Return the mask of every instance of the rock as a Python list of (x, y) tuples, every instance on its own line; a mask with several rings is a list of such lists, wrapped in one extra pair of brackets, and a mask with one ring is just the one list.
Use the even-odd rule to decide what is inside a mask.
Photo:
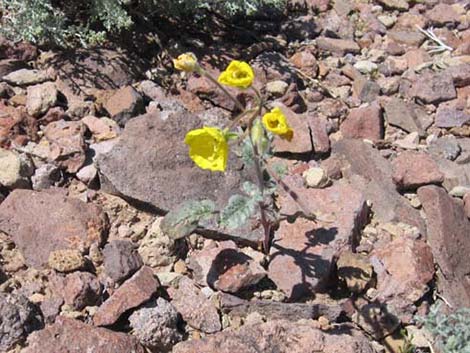
[(406, 150), (415, 150), (419, 148), (420, 137), (418, 132), (414, 132), (407, 134), (404, 138), (395, 140), (393, 144), (393, 145)]
[(313, 15), (309, 14), (304, 16), (297, 16), (293, 18), (283, 22), (281, 26), (283, 32), (287, 37), (289, 41), (311, 39), (316, 37), (320, 34), (321, 30), (315, 20)]
[(290, 109), (280, 103), (276, 104), (282, 111), (286, 117), (288, 123), (294, 131), (294, 135), (291, 141), (288, 141), (279, 137), (275, 134), (272, 146), (277, 153), (290, 153), (307, 154), (312, 152), (313, 148), (310, 136), (309, 122), (305, 114), (300, 115), (295, 113)]
[(460, 23), (460, 16), (454, 9), (452, 5), (448, 4), (440, 3), (442, 4), (438, 4), (426, 12), (426, 16), (429, 20), (431, 25), (443, 26), (447, 24), (453, 24)]
[(378, 81), (377, 81), (381, 88), (381, 92), (385, 95), (391, 95), (397, 93), (399, 88), (400, 78), (395, 76), (386, 78), (388, 77), (379, 78)]
[(375, 248), (371, 255), (371, 262), (377, 275), (377, 281), (375, 299), (382, 303), (386, 303), (388, 310), (398, 317), (402, 322), (410, 322), (413, 318), (416, 311), (414, 304), (424, 296), (429, 289), (428, 284), (434, 277), (434, 265), (432, 252), (430, 247), (422, 240), (418, 240), (407, 237), (400, 237), (382, 246)]
[(444, 104), (440, 104), (436, 111), (435, 120), (435, 126), (441, 128), (460, 127), (464, 125), (468, 125), (470, 122), (470, 113), (467, 113), (463, 110), (458, 109), (454, 107), (446, 106)]
[(407, 29), (403, 28), (398, 28), (387, 32), (388, 37), (392, 40), (399, 44), (406, 46), (408, 48), (416, 48), (420, 46), (423, 42), (425, 40), (425, 36), (414, 28)]
[[(83, 101), (79, 99), (75, 99), (67, 102), (68, 104), (68, 108), (66, 112), (67, 116), (71, 117), (73, 121), (74, 120), (78, 120), (87, 116), (92, 116), (96, 114), (96, 106), (94, 102), (88, 101)], [(112, 122), (117, 125), (114, 121)]]
[(466, 186), (455, 186), (449, 191), (449, 195), (454, 197), (458, 197), (462, 198), (465, 195), (470, 192), (470, 187)]
[(92, 116), (88, 115), (81, 120), (91, 132), (96, 140), (97, 141), (102, 141), (112, 139), (118, 136), (120, 129), (116, 122), (110, 119), (105, 117), (99, 118)]
[(56, 161), (59, 166), (66, 169), (70, 173), (75, 173), (82, 167), (86, 160), (85, 149), (86, 148), (84, 139), (85, 129), (84, 125), (78, 121), (70, 121), (60, 120), (49, 124), (48, 124), (44, 130), (44, 135), (45, 139), (44, 144), (46, 148), (47, 157), (52, 161)]
[(288, 59), (294, 66), (300, 70), (305, 74), (313, 78), (317, 76), (318, 70), (318, 64), (316, 58), (312, 52), (307, 50), (297, 52)]
[(467, 236), (470, 228), (470, 222), (467, 218), (462, 203), (449, 196), (445, 190), (436, 186), (425, 186), (418, 189), (418, 196), (423, 205), (424, 210), (426, 214), (426, 221), (428, 229), (428, 234), (427, 241), (431, 248), (435, 260), (440, 270), (437, 274), (439, 290), (449, 303), (455, 308), (470, 307), (470, 285), (468, 281), (468, 274), (470, 271), (470, 263), (468, 260), (468, 256), (470, 249), (470, 238)]
[(420, 75), (417, 80), (413, 85), (410, 92), (411, 96), (421, 100), (425, 103), (437, 104), (438, 103), (456, 98), (457, 96), (452, 76), (449, 75), (444, 72), (443, 73), (431, 74), (429, 73)]
[(114, 240), (105, 245), (103, 251), (104, 261), (104, 265), (106, 273), (113, 281), (118, 283), (128, 278), (138, 270), (143, 264), (142, 259), (138, 252), (136, 246), (131, 241), (125, 240)]
[(98, 170), (94, 164), (90, 164), (83, 167), (76, 173), (76, 177), (85, 184), (89, 185), (94, 181), (98, 174)]
[(154, 268), (164, 267), (173, 264), (176, 260), (176, 252), (177, 248), (175, 244), (175, 240), (164, 234), (160, 228), (160, 225), (162, 218), (157, 218), (155, 222), (152, 225), (147, 233), (141, 241), (139, 246), (138, 251), (145, 265)]
[(34, 174), (31, 178), (32, 186), (34, 190), (41, 190), (50, 188), (57, 184), (61, 180), (61, 176), (60, 169), (56, 165), (47, 163), (40, 166), (35, 170)]
[(179, 320), (178, 313), (171, 303), (162, 298), (157, 298), (156, 303), (150, 303), (132, 313), (129, 318), (130, 325), (133, 330), (133, 335), (135, 335), (143, 345), (153, 350), (164, 351), (169, 351), (177, 343), (182, 340), (183, 336), (178, 330), (178, 322)]
[(214, 304), (202, 294), (199, 288), (195, 285), (193, 281), (186, 277), (184, 277), (179, 281), (177, 289), (169, 288), (169, 293), (172, 299), (172, 303), (176, 309), (181, 315), (183, 319), (187, 322), (189, 326), (206, 333), (214, 333), (220, 331), (222, 328), (218, 312)]
[(119, 287), (98, 309), (93, 318), (93, 321), (96, 326), (105, 326), (114, 324), (124, 312), (130, 309), (138, 307), (152, 297), (160, 285), (158, 281), (154, 276), (151, 268), (144, 266), (136, 273)]
[(335, 53), (333, 54), (344, 55), (348, 53), (356, 54), (360, 52), (360, 47), (356, 42), (349, 40), (331, 38), (323, 37), (318, 37), (316, 41), (317, 46), (320, 50)]
[(208, 285), (215, 289), (231, 293), (235, 293), (244, 288), (257, 284), (260, 280), (266, 276), (266, 271), (251, 257), (238, 250), (235, 243), (229, 241), (225, 242), (221, 242), (219, 246), (194, 252), (189, 258), (189, 266), (193, 271), (194, 278), (199, 285)]
[(0, 294), (0, 333), (0, 351), (7, 352), (17, 344), (23, 342), (30, 333), (41, 328), (42, 326), (42, 319), (36, 308), (30, 303), (26, 297), (2, 292)]
[(363, 61), (357, 61), (354, 65), (355, 68), (360, 72), (364, 74), (368, 74), (373, 73), (373, 72), (378, 70), (378, 68), (377, 64), (376, 64), (371, 61), (365, 60), (361, 60)]
[(357, 191), (362, 191), (367, 199), (372, 201), (372, 209), (377, 219), (385, 223), (395, 221), (405, 223), (416, 226), (424, 233), (424, 223), (420, 216), (418, 211), (412, 208), (407, 200), (398, 193), (392, 179), (393, 172), (390, 163), (380, 155), (379, 151), (364, 142), (357, 140), (344, 139), (337, 142), (333, 147), (333, 155), (340, 159), (343, 165), (343, 173), (351, 184), (355, 187)]
[(278, 80), (276, 81), (272, 81), (267, 83), (266, 86), (266, 92), (272, 96), (276, 98), (281, 97), (286, 93), (288, 86), (287, 82), (282, 81)]
[(30, 188), (30, 183), (28, 177), (32, 176), (31, 175), (31, 167), (21, 156), (14, 152), (1, 148), (0, 149), (0, 185), (10, 189), (23, 188)]
[(3, 76), (2, 80), (10, 84), (17, 86), (25, 86), (38, 84), (42, 83), (51, 79), (50, 75), (46, 71), (40, 70), (25, 69), (21, 69), (16, 71), (12, 72), (5, 76)]
[(342, 123), (340, 127), (340, 131), (344, 137), (349, 138), (367, 139), (374, 142), (383, 139), (384, 131), (384, 125), (380, 106), (376, 102), (368, 106), (352, 109), (351, 110), (348, 116)]
[(446, 135), (448, 136), (443, 136), (431, 142), (428, 147), (428, 152), (437, 157), (443, 158), (454, 161), (459, 155), (461, 151), (461, 148), (458, 141), (455, 136), (451, 135)]
[(405, 11), (409, 9), (409, 5), (407, 1), (405, 0), (379, 0), (378, 2), (385, 7), (385, 8), (390, 9)]
[(107, 229), (107, 217), (100, 208), (92, 204), (87, 204), (75, 198), (69, 198), (57, 190), (38, 191), (20, 190), (14, 190), (0, 205), (0, 230), (6, 233), (12, 238), (24, 257), (28, 265), (37, 268), (43, 268), (47, 263), (49, 256), (52, 251), (64, 249), (78, 249), (86, 251), (92, 243), (101, 243)]
[(313, 146), (314, 152), (321, 154), (328, 153), (330, 150), (330, 143), (327, 126), (328, 122), (324, 116), (309, 114), (307, 116), (308, 118), (311, 136), (312, 136)]
[(432, 59), (428, 52), (421, 48), (417, 49), (414, 49), (407, 51), (404, 55), (405, 60), (406, 58), (408, 68), (413, 69), (414, 69), (424, 64), (424, 63), (432, 61)]
[(58, 249), (50, 252), (48, 260), (48, 263), (51, 268), (59, 272), (72, 272), (77, 270), (84, 269), (86, 264), (85, 259), (79, 250), (75, 249)]
[(75, 310), (81, 310), (87, 306), (92, 306), (97, 305), (101, 295), (102, 288), (101, 284), (96, 276), (87, 272), (76, 272), (69, 274), (65, 277), (62, 292), (57, 294), (62, 294), (66, 304), (71, 306)]
[(410, 102), (406, 102), (398, 98), (393, 98), (384, 106), (387, 122), (392, 125), (396, 126), (408, 132), (418, 132), (420, 135), (424, 135), (425, 131), (433, 123), (432, 117), (428, 116), (426, 112), (421, 107), (414, 103)]
[(28, 114), (34, 117), (37, 117), (47, 112), (51, 108), (58, 104), (59, 100), (59, 92), (57, 89), (55, 84), (51, 82), (48, 82), (36, 85), (27, 87), (27, 95), (26, 106)]
[(59, 316), (54, 324), (46, 327), (45, 329), (38, 331), (28, 337), (28, 344), (26, 348), (22, 349), (21, 353), (38, 353), (45, 352), (66, 353), (70, 352), (71, 346), (78, 352), (121, 353), (145, 353), (144, 349), (133, 336), (120, 332), (116, 332), (103, 328), (99, 328), (71, 319), (65, 317)]
[(348, 353), (371, 353), (375, 352), (365, 336), (354, 330), (346, 330), (342, 332), (338, 330), (323, 332), (319, 329), (314, 327), (312, 323), (307, 321), (302, 321), (295, 323), (283, 320), (275, 320), (267, 322), (242, 326), (239, 330), (229, 330), (198, 340), (185, 341), (176, 345), (173, 349), (173, 353), (231, 353), (235, 351), (241, 353), (268, 352), (282, 352), (301, 353), (306, 352), (306, 346), (309, 352), (333, 353), (337, 352)]
[(52, 296), (54, 297), (47, 298), (40, 303), (40, 308), (46, 324), (50, 324), (54, 323), (57, 317), (60, 314), (61, 308), (64, 303), (62, 296)]
[(392, 164), (393, 168), (393, 180), (400, 189), (411, 189), (428, 184), (438, 184), (444, 182), (444, 174), (440, 171), (438, 166), (436, 163), (427, 153), (406, 151), (399, 154), (397, 158), (393, 160)]
[(105, 102), (104, 107), (114, 121), (116, 121), (119, 125), (123, 126), (132, 118), (144, 112), (144, 108), (143, 99), (141, 95), (131, 86), (125, 86), (116, 91), (109, 99)]
[(328, 176), (325, 170), (319, 167), (312, 167), (305, 171), (302, 175), (305, 181), (305, 183), (307, 187), (316, 188), (322, 188), (328, 185), (329, 181)]
[(354, 81), (352, 88), (353, 92), (353, 98), (360, 100), (362, 102), (372, 102), (376, 100), (380, 93), (380, 86), (374, 81), (368, 80), (363, 77), (357, 77)]
[(338, 277), (346, 283), (346, 285), (351, 292), (359, 294), (365, 291), (371, 281), (373, 273), (373, 269), (367, 258), (363, 255), (347, 251), (340, 254), (337, 263), (337, 271)]
[(292, 303), (276, 302), (268, 300), (245, 300), (229, 294), (223, 293), (219, 293), (220, 304), (221, 310), (231, 318), (238, 317), (245, 318), (254, 313), (259, 313), (267, 320), (286, 320), (296, 322), (302, 319), (318, 319), (322, 316), (327, 318), (331, 322), (336, 322), (342, 312), (340, 305), (333, 305), (318, 303), (309, 304), (303, 303)]
[(448, 68), (444, 71), (444, 74), (451, 76), (454, 83), (455, 87), (464, 87), (470, 85), (470, 63), (464, 63), (462, 64), (454, 65)]
[(298, 197), (306, 209), (302, 210), (285, 192), (280, 192), (279, 205), (283, 214), (293, 216), (301, 211), (316, 215), (320, 218), (329, 215), (328, 223), (324, 223), (319, 220), (315, 222), (298, 217), (294, 223), (282, 222), (276, 232), (270, 254), (271, 259), (268, 270), (268, 277), (292, 300), (297, 299), (304, 295), (323, 289), (328, 282), (333, 266), (333, 258), (338, 250), (353, 247), (357, 241), (358, 231), (365, 223), (368, 211), (363, 195), (352, 188), (346, 183), (337, 183), (327, 189), (303, 189), (303, 179), (299, 176), (291, 176), (283, 179)]
[(289, 85), (294, 84), (298, 86), (302, 85), (298, 72), (288, 60), (281, 54), (275, 51), (264, 51), (253, 60), (250, 63), (252, 66), (255, 73), (256, 83), (261, 85), (270, 81), (281, 80), (289, 84)]
[[(175, 208), (182, 203), (189, 200), (213, 199), (219, 207), (225, 206), (230, 196), (238, 192), (243, 181), (253, 178), (245, 172), (240, 172), (241, 165), (239, 159), (230, 154), (226, 173), (216, 173), (199, 169), (189, 157), (188, 148), (184, 142), (184, 137), (188, 131), (202, 126), (203, 122), (186, 111), (170, 112), (166, 120), (160, 119), (161, 114), (157, 112), (141, 116), (133, 119), (128, 122), (119, 140), (114, 146), (110, 152), (101, 154), (97, 158), (102, 189), (107, 192), (124, 195), (129, 198), (149, 204), (155, 208), (167, 211)], [(257, 241), (260, 234), (258, 230), (252, 231), (248, 227), (235, 230), (220, 230), (225, 232)]]

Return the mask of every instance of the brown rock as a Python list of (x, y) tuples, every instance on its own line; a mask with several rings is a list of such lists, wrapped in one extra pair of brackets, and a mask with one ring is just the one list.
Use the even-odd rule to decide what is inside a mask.
[(316, 59), (312, 52), (307, 50), (297, 52), (292, 56), (289, 59), (290, 62), (308, 76), (313, 78), (317, 76), (318, 70), (318, 64)]
[(142, 258), (139, 254), (135, 245), (131, 241), (125, 240), (114, 240), (105, 245), (103, 251), (104, 261), (104, 265), (106, 273), (114, 282), (121, 282), (128, 278), (138, 270), (143, 264)]
[(110, 97), (104, 104), (104, 107), (110, 115), (112, 119), (116, 121), (119, 125), (124, 126), (131, 118), (136, 116), (144, 112), (144, 108), (143, 99), (141, 95), (131, 86), (126, 86), (119, 89), (113, 94)]
[(442, 26), (450, 23), (460, 23), (460, 15), (455, 11), (453, 7), (449, 4), (440, 3), (435, 6), (426, 12), (426, 15), (433, 26), (434, 25)]
[(312, 137), (314, 153), (319, 153), (321, 154), (330, 152), (330, 142), (328, 134), (327, 126), (328, 122), (326, 118), (322, 115), (318, 115), (308, 114), (308, 118), (311, 135)]
[(57, 190), (51, 189), (46, 191), (14, 190), (0, 206), (0, 230), (11, 236), (25, 258), (27, 264), (32, 267), (41, 268), (46, 265), (51, 252), (60, 249), (76, 249), (87, 250), (92, 243), (101, 243), (107, 228), (107, 218), (100, 208), (92, 204), (87, 204), (75, 198), (69, 198)]
[(372, 201), (372, 209), (377, 219), (383, 222), (397, 221), (416, 226), (424, 233), (425, 228), (424, 223), (420, 216), (418, 211), (410, 206), (408, 201), (398, 193), (392, 179), (392, 168), (390, 163), (380, 155), (379, 151), (375, 149), (371, 146), (359, 140), (344, 139), (333, 145), (333, 155), (340, 159), (343, 165), (343, 173), (351, 184), (359, 191), (362, 191), (367, 199)]
[(425, 40), (425, 36), (414, 28), (409, 28), (411, 29), (392, 30), (387, 33), (388, 36), (397, 43), (404, 45), (410, 48), (416, 48), (420, 46), (423, 42)]
[(77, 270), (84, 269), (86, 264), (85, 259), (79, 250), (75, 249), (58, 249), (60, 250), (55, 250), (50, 253), (48, 260), (49, 267), (59, 272), (72, 272)]
[(84, 125), (78, 121), (72, 121), (58, 120), (47, 125), (44, 131), (44, 136), (47, 142), (45, 144), (48, 150), (48, 157), (50, 160), (57, 161), (57, 163), (71, 173), (76, 173), (83, 165), (85, 161), (85, 143), (84, 139), (85, 129)]
[(316, 39), (317, 47), (321, 50), (334, 53), (340, 55), (344, 55), (347, 53), (351, 53), (356, 54), (360, 52), (360, 47), (356, 42), (349, 40), (339, 39), (324, 37), (320, 37)]
[(352, 109), (345, 121), (343, 121), (340, 127), (340, 131), (344, 137), (349, 138), (367, 139), (375, 142), (383, 138), (384, 130), (381, 108), (376, 102), (368, 106)]
[(74, 351), (81, 352), (112, 353), (145, 353), (144, 349), (133, 336), (85, 324), (79, 321), (63, 317), (58, 317), (56, 323), (40, 331), (38, 331), (28, 337), (28, 347), (23, 349), (20, 353), (40, 353), (44, 352), (65, 353), (69, 353), (73, 347)]
[(408, 51), (404, 54), (404, 58), (406, 59), (408, 68), (413, 69), (416, 67), (432, 60), (431, 56), (424, 49), (420, 48), (418, 49), (413, 49)]
[(409, 9), (409, 5), (407, 1), (408, 0), (379, 0), (378, 2), (384, 6), (386, 8), (390, 9), (394, 9), (398, 10), (405, 11)]
[(184, 277), (179, 281), (177, 289), (169, 288), (169, 293), (173, 300), (171, 302), (187, 323), (192, 327), (206, 333), (214, 333), (220, 331), (222, 328), (218, 312), (214, 304), (202, 294), (199, 288), (195, 285), (193, 281), (186, 277)]
[(466, 63), (464, 64), (456, 65), (450, 67), (444, 71), (445, 74), (451, 76), (454, 83), (455, 87), (464, 87), (470, 85), (470, 63)]
[[(284, 179), (295, 194), (300, 195), (302, 203), (308, 208), (304, 212), (322, 217), (333, 215), (330, 223), (315, 222), (299, 217), (294, 223), (282, 222), (276, 233), (271, 252), (271, 259), (267, 276), (293, 300), (313, 291), (321, 290), (328, 281), (333, 265), (333, 258), (340, 249), (353, 247), (357, 240), (358, 231), (366, 221), (368, 209), (361, 193), (357, 192), (346, 183), (335, 184), (331, 187), (323, 189), (304, 189), (301, 176), (291, 176)], [(283, 214), (294, 215), (300, 211), (299, 206), (286, 194), (282, 192), (279, 199), (279, 204)]]
[(445, 190), (436, 186), (425, 186), (418, 189), (418, 196), (422, 204), (427, 217), (428, 236), (427, 241), (431, 247), (434, 258), (440, 270), (438, 273), (438, 287), (443, 296), (447, 299), (454, 308), (470, 307), (470, 284), (468, 280), (468, 273), (470, 273), (470, 263), (467, 256), (470, 252), (470, 239), (468, 235), (470, 228), (470, 222), (467, 218), (461, 203), (449, 196)]
[(57, 293), (62, 295), (66, 304), (68, 304), (76, 310), (81, 310), (87, 306), (92, 306), (96, 305), (101, 295), (101, 284), (95, 275), (87, 272), (75, 272), (66, 276), (64, 280), (62, 293)]
[(411, 239), (404, 237), (400, 237), (385, 245), (374, 250), (371, 257), (371, 262), (377, 275), (377, 292), (375, 299), (382, 303), (386, 303), (388, 307), (393, 313), (399, 317), (402, 322), (410, 322), (416, 310), (414, 304), (425, 295), (428, 290), (428, 283), (434, 278), (434, 263), (431, 248), (422, 240)]
[(444, 103), (439, 105), (436, 112), (435, 119), (435, 123), (436, 127), (446, 128), (455, 127), (460, 127), (466, 125), (470, 122), (470, 112), (468, 113), (463, 110), (456, 108), (458, 107), (448, 106)]
[(353, 92), (353, 98), (360, 100), (362, 102), (372, 102), (376, 100), (380, 93), (380, 86), (375, 82), (367, 79), (363, 77), (357, 77), (354, 81), (352, 88)]
[(101, 141), (105, 140), (112, 139), (118, 136), (120, 130), (117, 124), (112, 120), (106, 117), (102, 118), (98, 118), (93, 116), (86, 116), (81, 120), (91, 132), (94, 136), (97, 141)]
[(420, 152), (406, 151), (400, 154), (392, 163), (393, 169), (393, 180), (400, 189), (412, 189), (427, 184), (431, 184), (442, 183), (444, 180), (444, 174), (440, 171), (438, 166), (428, 154)]
[(340, 254), (337, 263), (337, 273), (339, 278), (345, 281), (346, 285), (351, 292), (360, 294), (367, 288), (372, 278), (373, 273), (373, 269), (367, 258), (363, 255), (348, 251)]
[(135, 274), (118, 288), (111, 297), (106, 300), (98, 309), (93, 318), (93, 323), (97, 326), (105, 326), (114, 324), (124, 312), (130, 309), (135, 308), (142, 304), (151, 298), (160, 285), (159, 281), (154, 277), (152, 269), (150, 267), (144, 266)]
[(229, 330), (198, 340), (193, 340), (180, 343), (173, 348), (173, 353), (231, 353), (282, 352), (299, 353), (314, 352), (333, 353), (337, 352), (348, 353), (374, 353), (374, 349), (370, 345), (367, 338), (355, 330), (350, 330), (346, 332), (336, 331), (329, 333), (325, 333), (313, 326), (311, 322), (304, 322), (292, 323), (288, 321), (279, 321), (275, 320), (265, 323), (242, 326), (239, 330)]
[(59, 98), (59, 93), (57, 89), (55, 84), (51, 82), (48, 82), (37, 85), (27, 87), (27, 97), (26, 106), (28, 114), (35, 117), (39, 116), (47, 112), (49, 108), (50, 108), (58, 104)]
[(457, 95), (453, 81), (453, 77), (445, 72), (441, 73), (433, 74), (428, 73), (419, 76), (417, 81), (413, 85), (410, 93), (412, 96), (421, 100), (425, 103), (438, 103), (456, 98)]
[(221, 242), (219, 246), (206, 249), (192, 253), (189, 259), (189, 266), (193, 271), (194, 277), (198, 284), (203, 285), (208, 285), (216, 289), (226, 292), (235, 293), (241, 289), (256, 284), (266, 275), (266, 271), (251, 257), (238, 250), (235, 243), (229, 241), (225, 242)]

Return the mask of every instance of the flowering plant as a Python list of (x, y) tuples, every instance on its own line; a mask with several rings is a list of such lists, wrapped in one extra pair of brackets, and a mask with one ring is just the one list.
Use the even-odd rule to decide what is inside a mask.
[[(238, 140), (242, 146), (242, 158), (245, 164), (253, 166), (257, 179), (257, 184), (247, 181), (243, 185), (243, 195), (232, 195), (229, 200), (227, 206), (220, 212), (215, 211), (215, 206), (210, 200), (196, 201), (190, 201), (177, 210), (170, 212), (165, 218), (162, 224), (164, 229), (175, 237), (183, 237), (193, 231), (198, 225), (200, 221), (211, 217), (217, 213), (219, 226), (230, 228), (239, 228), (259, 210), (259, 221), (263, 228), (264, 234), (263, 248), (267, 252), (269, 248), (270, 238), (275, 219), (275, 213), (272, 206), (272, 195), (275, 189), (275, 183), (280, 184), (285, 190), (287, 186), (269, 166), (267, 160), (272, 154), (271, 142), (275, 135), (290, 142), (294, 137), (294, 132), (281, 108), (277, 107), (270, 108), (258, 89), (253, 84), (255, 77), (254, 70), (247, 62), (233, 60), (217, 79), (206, 72), (199, 64), (194, 54), (186, 53), (173, 60), (176, 70), (199, 74), (206, 77), (223, 91), (235, 104), (237, 108), (241, 113), (223, 129), (211, 126), (206, 126), (186, 132), (185, 142), (189, 148), (189, 156), (199, 168), (216, 172), (222, 172), (226, 171), (229, 152), (231, 148), (230, 140)], [(255, 103), (245, 108), (224, 86), (228, 86), (244, 90), (252, 89), (255, 99)]]

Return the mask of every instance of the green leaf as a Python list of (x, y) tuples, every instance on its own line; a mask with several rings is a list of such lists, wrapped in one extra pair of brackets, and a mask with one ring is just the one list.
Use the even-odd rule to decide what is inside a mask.
[(215, 212), (216, 206), (214, 202), (210, 200), (205, 200), (197, 201), (191, 200), (183, 203), (181, 206), (167, 214), (162, 221), (161, 228), (165, 234), (174, 239), (179, 239), (189, 235), (196, 229), (200, 221), (209, 219)]
[(242, 143), (241, 153), (241, 157), (244, 163), (248, 166), (250, 166), (254, 164), (254, 158), (253, 147), (251, 142), (249, 138), (245, 138), (245, 139)]
[(232, 195), (229, 200), (227, 205), (224, 209), (221, 214), (219, 224), (230, 229), (234, 229), (239, 227), (246, 223), (246, 222), (256, 210), (256, 206), (259, 201), (257, 197), (250, 197), (239, 195)]

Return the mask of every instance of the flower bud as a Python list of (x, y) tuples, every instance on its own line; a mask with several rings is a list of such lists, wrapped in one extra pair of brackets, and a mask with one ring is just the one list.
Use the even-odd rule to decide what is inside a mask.
[(178, 70), (188, 72), (192, 72), (196, 70), (198, 66), (198, 62), (197, 58), (194, 53), (188, 52), (178, 56), (178, 58), (174, 59), (173, 60), (174, 67)]

